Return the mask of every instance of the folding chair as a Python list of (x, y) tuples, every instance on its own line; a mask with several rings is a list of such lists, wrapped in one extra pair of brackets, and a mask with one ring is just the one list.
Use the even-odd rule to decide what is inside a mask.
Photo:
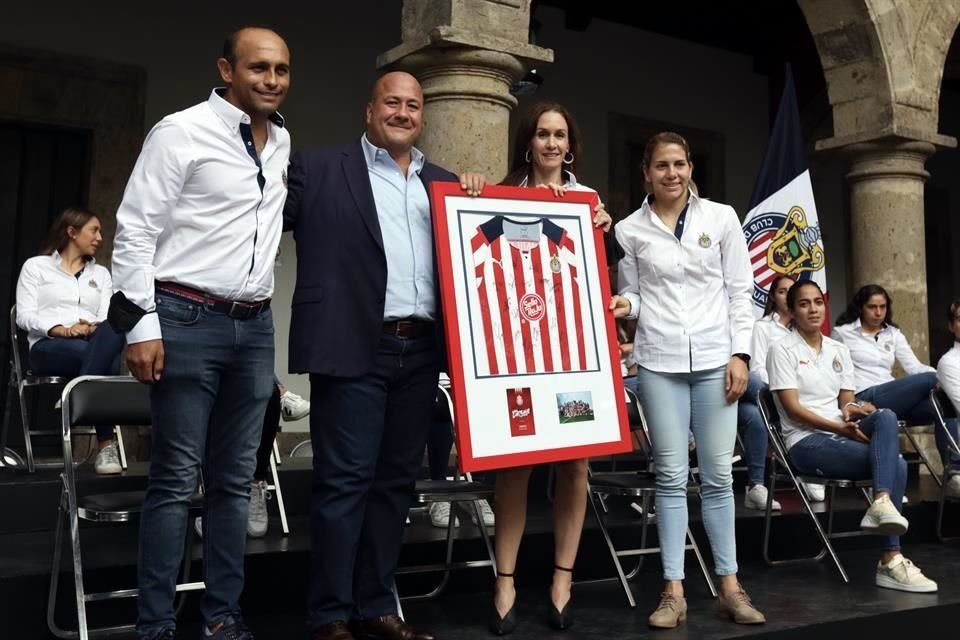
[[(120, 492), (79, 496), (74, 470), (71, 435), (74, 424), (117, 423), (140, 426), (151, 425), (150, 388), (131, 377), (82, 376), (72, 380), (65, 386), (62, 396), (62, 428), (63, 470), (61, 474), (62, 489), (59, 504), (47, 610), (47, 623), (51, 632), (59, 638), (77, 638), (87, 640), (91, 634), (108, 634), (131, 631), (135, 625), (124, 625), (95, 629), (88, 629), (86, 603), (137, 596), (138, 589), (126, 589), (87, 594), (84, 587), (80, 520), (101, 523), (120, 523), (135, 520), (140, 513), (146, 492)], [(62, 629), (55, 621), (56, 606), (65, 519), (69, 522), (78, 628), (74, 631)], [(179, 595), (176, 607), (178, 612), (183, 605), (185, 592), (204, 589), (204, 582), (189, 580), (193, 526), (187, 526), (182, 570), (183, 580), (176, 588)], [(190, 506), (190, 518), (201, 514), (201, 503), (196, 495)]]
[[(947, 428), (946, 424), (948, 420), (957, 419), (957, 412), (946, 393), (941, 389), (934, 389), (931, 393), (931, 402), (933, 406), (936, 418), (934, 428), (942, 430), (946, 438), (947, 446), (954, 455), (960, 456), (960, 447)], [(940, 541), (951, 541), (960, 538), (960, 536), (946, 536), (943, 532), (943, 519), (946, 501), (955, 502), (959, 499), (947, 497), (946, 493), (950, 472), (950, 460), (943, 460), (943, 470), (938, 501), (938, 507), (936, 529), (936, 535)]]
[[(625, 390), (630, 401), (627, 406), (629, 422), (633, 431), (641, 433), (643, 437), (638, 439), (649, 462), (646, 469), (635, 471), (620, 471), (590, 474), (588, 481), (588, 497), (591, 508), (617, 572), (617, 578), (582, 581), (582, 583), (598, 582), (619, 579), (630, 608), (636, 608), (636, 602), (628, 582), (640, 572), (645, 555), (660, 553), (660, 547), (646, 547), (650, 508), (656, 493), (656, 483), (653, 454), (649, 430), (638, 398), (629, 390)], [(639, 548), (616, 549), (601, 513), (606, 510), (601, 500), (602, 496), (613, 495), (641, 499), (642, 519)], [(688, 526), (686, 550), (694, 552), (705, 581), (712, 595), (716, 597), (717, 593), (708, 569), (693, 535)], [(625, 557), (637, 557), (636, 565), (626, 573), (620, 559)], [(698, 487), (692, 480), (687, 485), (688, 493), (697, 493)]]
[[(470, 473), (463, 474), (462, 479), (459, 473), (454, 480), (417, 481), (414, 495), (414, 502), (421, 505), (437, 502), (451, 502), (451, 513), (447, 528), (445, 559), (443, 563), (412, 566), (398, 568), (395, 573), (399, 575), (430, 573), (442, 573), (442, 577), (435, 587), (426, 593), (410, 595), (400, 597), (395, 584), (394, 591), (401, 617), (400, 600), (419, 600), (433, 598), (440, 594), (448, 585), (451, 570), (490, 567), (496, 577), (496, 565), (494, 553), (487, 529), (483, 524), (479, 501), (493, 499), (494, 488), (487, 484), (474, 481)], [(455, 538), (456, 511), (454, 507), (458, 505), (469, 505), (476, 520), (481, 537), (485, 546), (487, 558), (453, 562), (453, 554)], [(449, 415), (451, 426), (454, 420), (452, 400), (448, 390), (442, 383), (438, 388), (438, 396), (439, 410)], [(459, 470), (459, 459), (456, 466)]]
[[(29, 367), (29, 348), (26, 336), (20, 333), (16, 320), (16, 304), (10, 310), (9, 324), (12, 361), (10, 380), (10, 391), (4, 427), (4, 443), (10, 416), (10, 395), (15, 391), (18, 397), (28, 472), (32, 473), (38, 468), (52, 468), (60, 466), (60, 461), (39, 462), (35, 459), (33, 438), (39, 436), (59, 436), (61, 432), (56, 428), (39, 428), (34, 424), (28, 406), (28, 397), (35, 391), (44, 387), (61, 389), (68, 382), (67, 378), (56, 376), (41, 376), (33, 374)], [(122, 435), (119, 428), (114, 428), (119, 450), (121, 466), (126, 471), (127, 463)], [(74, 435), (83, 435), (96, 436), (96, 430), (87, 424), (73, 430)]]
[[(872, 481), (800, 475), (790, 462), (782, 436), (780, 418), (771, 391), (765, 388), (758, 393), (757, 401), (768, 432), (771, 447), (770, 470), (767, 487), (768, 494), (764, 520), (762, 551), (767, 564), (773, 566), (821, 560), (828, 552), (845, 583), (849, 582), (848, 576), (830, 540), (865, 535), (860, 531), (833, 532), (835, 490), (839, 488), (858, 488), (869, 505), (871, 501), (867, 490), (872, 487)], [(772, 528), (772, 506), (777, 480), (789, 480), (793, 488), (800, 496), (803, 506), (813, 523), (822, 544), (821, 550), (814, 556), (775, 559), (771, 557), (769, 548)], [(815, 512), (801, 483), (823, 485), (829, 489), (826, 496), (827, 526), (825, 530)]]

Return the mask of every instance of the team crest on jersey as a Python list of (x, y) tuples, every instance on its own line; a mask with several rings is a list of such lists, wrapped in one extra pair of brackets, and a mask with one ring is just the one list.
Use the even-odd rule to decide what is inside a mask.
[(705, 249), (709, 248), (712, 244), (712, 241), (710, 237), (707, 233), (702, 233), (699, 238), (698, 241), (699, 246)]
[(559, 273), (561, 270), (561, 263), (557, 255), (553, 255), (550, 260), (550, 268), (553, 273)]
[(545, 304), (543, 299), (538, 295), (534, 293), (527, 293), (520, 299), (520, 311), (523, 318), (530, 322), (539, 322), (543, 317), (545, 313)]
[(835, 356), (832, 363), (833, 370), (837, 373), (841, 373), (843, 369), (841, 359), (840, 361), (839, 356)]

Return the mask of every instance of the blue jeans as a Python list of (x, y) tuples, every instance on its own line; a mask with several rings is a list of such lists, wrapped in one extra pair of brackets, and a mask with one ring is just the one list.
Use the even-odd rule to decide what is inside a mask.
[[(125, 336), (114, 331), (108, 323), (101, 323), (88, 339), (49, 338), (42, 339), (34, 344), (29, 353), (32, 371), (37, 375), (56, 376), (72, 378), (84, 375), (117, 375), (120, 370), (120, 357), (125, 341)], [(96, 425), (97, 438), (100, 442), (114, 439), (114, 425)]]
[[(960, 456), (953, 452), (943, 431), (939, 426), (935, 426), (935, 438), (939, 454), (944, 465), (948, 467), (950, 475), (960, 474)], [(958, 420), (955, 418), (951, 418), (946, 421), (946, 427), (954, 441), (958, 443)]]
[(748, 481), (750, 485), (765, 484), (765, 467), (768, 442), (767, 430), (757, 403), (757, 395), (760, 390), (764, 389), (768, 386), (756, 375), (750, 373), (747, 390), (739, 400), (737, 412), (738, 426), (743, 429), (743, 438), (744, 454), (748, 472)]
[(162, 329), (166, 363), (160, 380), (152, 385), (153, 446), (148, 486), (140, 522), (138, 632), (146, 638), (177, 625), (173, 607), (176, 580), (182, 562), (190, 498), (196, 492), (201, 465), (204, 479), (203, 552), (205, 589), (199, 606), (204, 623), (211, 626), (228, 616), (240, 616), (239, 599), (244, 583), (244, 558), (250, 483), (253, 476), (266, 406), (273, 388), (274, 336), (272, 313), (268, 310), (248, 320), (236, 320), (198, 304), (157, 292), (157, 311)]
[(901, 377), (886, 383), (867, 388), (856, 395), (857, 399), (870, 402), (880, 409), (889, 409), (901, 419), (905, 420), (910, 424), (925, 425), (933, 423), (934, 419), (933, 409), (929, 399), (931, 392), (937, 384), (936, 373), (928, 372)]
[(658, 373), (640, 367), (637, 377), (640, 397), (649, 426), (656, 465), (656, 505), (664, 578), (668, 580), (682, 580), (684, 576), (684, 557), (688, 522), (687, 491), (689, 472), (688, 443), (691, 429), (696, 440), (696, 448), (701, 481), (701, 509), (703, 522), (711, 545), (717, 574), (723, 576), (737, 574), (732, 466), (733, 451), (736, 438), (737, 405), (727, 403), (725, 397), (725, 366), (716, 369), (687, 373)]
[[(788, 454), (797, 471), (803, 475), (860, 480), (872, 480), (875, 491), (889, 492), (891, 500), (897, 509), (901, 510), (907, 475), (907, 466), (899, 451), (899, 431), (897, 414), (887, 409), (881, 409), (859, 421), (860, 430), (870, 438), (870, 444), (865, 444), (843, 437), (821, 433), (813, 433), (792, 446)], [(885, 550), (899, 549), (899, 538), (895, 536), (884, 537), (883, 544)]]
[(311, 411), (310, 423), (313, 452), (313, 490), (311, 506), (311, 576), (307, 622), (312, 630), (337, 620), (366, 619), (397, 613), (392, 591), (393, 578), (399, 557), (405, 523), (432, 419), (437, 391), (440, 357), (434, 336), (407, 339), (381, 335), (374, 368), (355, 379), (311, 374), (311, 404), (324, 409)]

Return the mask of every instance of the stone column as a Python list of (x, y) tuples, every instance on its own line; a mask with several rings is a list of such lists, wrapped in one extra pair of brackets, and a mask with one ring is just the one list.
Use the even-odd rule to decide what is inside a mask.
[(404, 0), (402, 26), (403, 43), (378, 57), (378, 67), (408, 70), (417, 76), (423, 86), (425, 102), (424, 131), (417, 145), (431, 161), (454, 172), (475, 171), (484, 173), (491, 182), (499, 181), (506, 173), (508, 160), (509, 116), (517, 102), (509, 89), (533, 64), (552, 62), (553, 52), (528, 44), (530, 0)]
[(929, 348), (924, 219), (924, 184), (929, 175), (924, 166), (926, 159), (936, 150), (932, 143), (894, 139), (853, 144), (843, 149), (852, 156), (850, 170), (847, 176), (850, 190), (853, 291), (865, 284), (880, 284), (888, 291), (895, 303), (895, 319), (919, 358), (928, 362)]

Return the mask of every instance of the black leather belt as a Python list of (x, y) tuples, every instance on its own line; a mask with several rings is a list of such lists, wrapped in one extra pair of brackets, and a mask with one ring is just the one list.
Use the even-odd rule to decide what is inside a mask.
[(383, 334), (390, 335), (400, 338), (417, 338), (432, 335), (435, 329), (433, 321), (412, 318), (385, 322), (383, 324)]
[(203, 291), (177, 283), (163, 282), (157, 281), (155, 285), (156, 289), (172, 296), (200, 304), (213, 311), (224, 314), (233, 319), (245, 320), (253, 318), (270, 308), (271, 299), (254, 302), (233, 301), (209, 294)]

